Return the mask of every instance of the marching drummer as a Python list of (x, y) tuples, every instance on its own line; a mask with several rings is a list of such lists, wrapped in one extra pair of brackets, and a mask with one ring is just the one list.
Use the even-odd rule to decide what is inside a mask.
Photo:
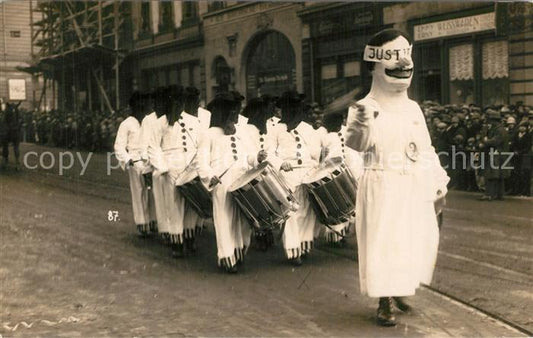
[(182, 113), (183, 107), (183, 88), (179, 85), (174, 85), (166, 88), (161, 98), (161, 108), (166, 113), (160, 119), (162, 130), (159, 140), (154, 140), (149, 145), (148, 151), (151, 162), (159, 176), (161, 181), (163, 216), (159, 223), (168, 230), (173, 257), (178, 258), (184, 256), (184, 230), (183, 223), (185, 215), (185, 200), (176, 190), (175, 185), (179, 175), (192, 159), (193, 154), (187, 153), (187, 142), (191, 142), (189, 125), (199, 125), (198, 119), (191, 115)]
[[(333, 158), (342, 158), (347, 167), (348, 167), (356, 180), (359, 178), (362, 173), (363, 165), (362, 158), (359, 153), (345, 145), (345, 136), (344, 115), (341, 113), (333, 113), (324, 116), (323, 122), (327, 132), (325, 140), (325, 162)], [(344, 243), (343, 236), (346, 235), (349, 229), (350, 221), (348, 221), (335, 225), (330, 225), (330, 227), (319, 227), (324, 229), (324, 236), (327, 242), (336, 246), (340, 246)]]
[[(273, 113), (272, 105), (269, 98), (260, 97), (249, 100), (242, 113), (248, 118), (248, 123), (242, 127), (243, 134), (246, 135), (248, 151), (250, 161), (249, 165), (255, 167), (260, 163), (267, 159), (268, 153), (267, 145), (270, 143), (267, 140), (267, 124)], [(259, 247), (263, 251), (274, 244), (274, 237), (271, 229), (266, 229), (263, 231), (255, 231), (255, 238)], [(252, 155), (257, 154), (257, 156)]]
[(413, 62), (411, 58), (412, 43), (407, 35), (395, 29), (387, 29), (375, 34), (365, 48), (364, 61), (372, 76), (372, 85), (368, 95), (349, 108), (347, 127), (346, 144), (355, 150), (365, 152), (364, 172), (359, 181), (357, 195), (356, 220), (361, 293), (378, 298), (377, 323), (388, 327), (396, 324), (392, 302), (403, 312), (410, 309), (401, 296), (412, 296), (421, 283), (430, 284), (437, 254), (439, 236), (434, 205), (434, 201), (444, 196), (449, 178), (441, 167), (431, 142), (423, 113), (417, 103), (408, 98), (407, 90), (411, 82), (413, 71)]
[(238, 132), (236, 126), (243, 97), (234, 93), (222, 92), (217, 94), (207, 107), (211, 114), (211, 120), (210, 127), (200, 142), (198, 151), (199, 169), (199, 174), (202, 181), (208, 189), (212, 189), (213, 207), (213, 218), (216, 236), (218, 264), (231, 274), (238, 271), (237, 264), (242, 263), (246, 252), (250, 244), (251, 228), (241, 211), (233, 200), (228, 191), (229, 186), (249, 169), (247, 154), (245, 143), (249, 141)]
[(150, 207), (151, 219), (155, 213), (157, 221), (156, 226), (152, 227), (150, 231), (158, 231), (163, 240), (168, 240), (168, 230), (165, 222), (161, 223), (164, 218), (165, 212), (163, 205), (163, 201), (160, 175), (154, 171), (154, 167), (151, 162), (148, 152), (149, 145), (156, 140), (160, 140), (162, 131), (161, 122), (159, 118), (164, 115), (164, 110), (162, 107), (164, 93), (162, 88), (154, 92), (144, 95), (144, 108), (147, 114), (142, 121), (140, 129), (140, 136), (142, 151), (142, 157), (145, 164), (144, 177), (151, 178), (153, 202)]
[[(199, 98), (200, 92), (196, 87), (187, 87), (184, 92), (183, 96), (184, 104), (183, 112), (181, 112), (179, 124), (181, 128), (178, 137), (182, 143), (182, 150), (186, 160), (180, 167), (181, 174), (186, 176), (185, 172), (190, 171), (197, 171), (198, 165), (197, 155), (199, 142), (201, 135), (207, 131), (203, 129), (202, 123), (198, 117), (200, 100)], [(188, 253), (196, 253), (196, 248), (195, 237), (202, 229), (202, 221), (193, 208), (189, 207), (185, 203), (184, 217), (183, 222), (185, 251)], [(179, 176), (176, 183), (179, 185)]]
[(302, 264), (302, 257), (309, 253), (313, 244), (316, 219), (315, 213), (311, 207), (307, 191), (301, 184), (302, 180), (310, 169), (318, 165), (322, 146), (322, 139), (309, 123), (304, 121), (306, 114), (303, 104), (304, 95), (292, 90), (283, 93), (276, 104), (282, 111), (280, 123), (270, 130), (268, 139), (271, 144), (268, 146), (269, 152), (268, 159), (275, 167), (280, 169), (286, 180), (291, 186), (300, 205), (298, 210), (286, 221), (283, 236), (283, 242), (286, 255), (288, 259), (292, 264), (297, 266)]
[(142, 95), (138, 92), (134, 92), (129, 101), (129, 105), (131, 110), (131, 115), (120, 124), (117, 133), (114, 145), (114, 152), (123, 170), (128, 171), (131, 192), (133, 212), (133, 217), (139, 233), (144, 236), (148, 233), (150, 221), (148, 191), (142, 176), (142, 171), (144, 167), (142, 160), (142, 148), (140, 142), (140, 122), (144, 116), (142, 105)]

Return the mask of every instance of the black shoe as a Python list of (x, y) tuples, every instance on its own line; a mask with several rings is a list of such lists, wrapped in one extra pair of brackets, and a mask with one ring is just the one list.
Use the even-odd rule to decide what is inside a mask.
[(381, 297), (379, 300), (379, 306), (377, 310), (377, 317), (376, 317), (378, 325), (388, 327), (397, 325), (392, 304), (392, 297)]
[(185, 256), (183, 244), (172, 244), (172, 257), (175, 258), (182, 258)]
[(138, 224), (137, 227), (138, 236), (142, 238), (144, 238), (148, 236), (148, 234), (145, 229), (145, 225), (143, 224)]
[(405, 302), (405, 298), (403, 297), (393, 297), (393, 299), (397, 308), (401, 311), (405, 313), (409, 313), (412, 312), (412, 307), (408, 304)]
[(303, 264), (302, 259), (301, 257), (297, 257), (295, 258), (289, 259), (289, 262), (294, 266), (301, 266)]
[(238, 272), (238, 268), (237, 265), (235, 265), (231, 267), (225, 267), (226, 272), (232, 274), (234, 274)]
[(187, 253), (194, 254), (196, 253), (197, 249), (196, 243), (194, 238), (185, 238), (185, 250)]

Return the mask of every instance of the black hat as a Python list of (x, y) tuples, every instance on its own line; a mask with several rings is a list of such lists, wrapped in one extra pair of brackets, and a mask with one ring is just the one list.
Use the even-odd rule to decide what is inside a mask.
[(253, 98), (249, 100), (248, 101), (246, 107), (242, 110), (242, 115), (246, 117), (250, 117), (252, 115), (256, 112), (265, 108), (268, 106), (268, 101), (266, 101), (262, 98)]
[(229, 92), (223, 91), (225, 92), (220, 92), (216, 94), (214, 98), (209, 102), (207, 106), (207, 110), (212, 111), (218, 107), (230, 106), (235, 103), (235, 98), (233, 94)]
[(327, 130), (329, 132), (336, 132), (340, 130), (342, 126), (343, 120), (344, 122), (344, 117), (343, 113), (332, 113), (325, 116), (324, 115), (323, 122), (324, 126)]
[(289, 106), (294, 106), (302, 103), (303, 99), (305, 98), (305, 94), (300, 94), (295, 90), (288, 90), (283, 93), (279, 99), (278, 99), (276, 104), (279, 108)]
[(200, 91), (196, 88), (191, 86), (184, 89), (184, 97), (188, 99), (191, 98), (196, 98), (200, 95)]
[(135, 108), (139, 107), (143, 99), (141, 92), (135, 91), (131, 96), (128, 103), (131, 108)]

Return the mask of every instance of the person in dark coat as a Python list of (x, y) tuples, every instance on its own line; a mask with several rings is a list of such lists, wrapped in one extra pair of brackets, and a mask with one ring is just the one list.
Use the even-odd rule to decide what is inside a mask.
[(510, 170), (503, 167), (506, 163), (507, 156), (502, 153), (507, 153), (509, 149), (507, 131), (502, 122), (500, 112), (489, 108), (486, 113), (487, 119), (487, 128), (482, 136), (481, 142), (479, 146), (483, 153), (484, 159), (483, 163), (484, 175), (486, 183), (485, 195), (480, 198), (480, 200), (492, 201), (493, 200), (503, 200), (504, 190), (504, 179), (510, 175)]
[(527, 130), (527, 122), (521, 122), (516, 133), (513, 138), (512, 146), (511, 150), (514, 155), (514, 165), (515, 163), (513, 174), (514, 177), (512, 193), (517, 195), (530, 196), (531, 174), (531, 164), (532, 160), (531, 151), (533, 134)]
[(22, 120), (18, 108), (21, 102), (17, 104), (11, 103), (7, 103), (2, 120), (2, 126), (0, 127), (2, 136), (1, 138), (3, 161), (2, 166), (6, 168), (8, 163), (9, 149), (8, 149), (10, 142), (13, 146), (13, 150), (16, 164), (16, 169), (20, 170), (19, 156), (20, 158), (19, 146), (21, 139), (21, 134)]

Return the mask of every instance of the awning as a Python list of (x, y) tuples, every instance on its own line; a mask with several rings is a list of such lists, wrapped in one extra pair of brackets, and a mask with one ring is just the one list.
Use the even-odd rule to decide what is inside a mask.
[(87, 64), (105, 64), (112, 65), (115, 61), (115, 50), (107, 48), (100, 45), (90, 45), (81, 47), (59, 54), (44, 57), (40, 59), (39, 64), (46, 64), (55, 67), (59, 67), (75, 65), (86, 63)]

